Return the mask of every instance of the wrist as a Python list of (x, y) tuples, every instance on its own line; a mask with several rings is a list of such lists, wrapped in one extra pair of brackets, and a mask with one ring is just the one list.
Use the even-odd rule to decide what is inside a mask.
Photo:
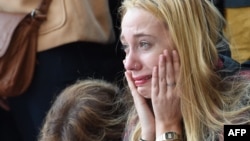
[(167, 124), (167, 125), (162, 123), (156, 124), (158, 125), (156, 129), (156, 136), (159, 136), (163, 134), (163, 133), (170, 132), (174, 132), (180, 135), (182, 134), (182, 126), (181, 122), (177, 122), (179, 123), (171, 124)]
[(140, 141), (155, 141), (155, 135), (156, 137), (155, 130), (156, 129), (152, 130), (153, 129), (147, 130), (143, 129), (142, 128), (141, 133)]

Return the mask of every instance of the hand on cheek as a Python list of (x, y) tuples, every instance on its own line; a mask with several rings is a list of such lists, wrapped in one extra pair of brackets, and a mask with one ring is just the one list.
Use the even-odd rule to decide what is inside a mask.
[(155, 128), (154, 117), (152, 111), (151, 111), (147, 102), (145, 98), (140, 95), (137, 91), (136, 86), (135, 86), (133, 81), (132, 80), (131, 73), (130, 71), (126, 71), (125, 74), (126, 80), (127, 78), (128, 85), (130, 89), (131, 93), (133, 97), (134, 102), (136, 110), (138, 114), (142, 129), (141, 137), (144, 139), (150, 140), (154, 140), (155, 138)]
[(153, 69), (152, 78), (152, 90), (151, 94), (153, 109), (155, 117), (156, 131), (156, 135), (159, 135), (165, 132), (170, 131), (174, 131), (178, 133), (182, 132), (181, 131), (181, 121), (180, 100), (178, 92), (178, 85), (176, 85), (179, 75), (179, 67), (180, 67), (178, 55), (176, 51), (169, 52), (165, 49), (163, 53), (159, 57), (159, 61), (158, 66)]

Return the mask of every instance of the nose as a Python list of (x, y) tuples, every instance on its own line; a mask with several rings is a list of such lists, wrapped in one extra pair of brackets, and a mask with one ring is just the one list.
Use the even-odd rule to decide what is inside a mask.
[(137, 56), (138, 55), (136, 55), (132, 53), (126, 55), (124, 61), (123, 59), (124, 68), (127, 70), (131, 70), (129, 71), (134, 70), (138, 70), (142, 67), (141, 66), (139, 62), (139, 60)]

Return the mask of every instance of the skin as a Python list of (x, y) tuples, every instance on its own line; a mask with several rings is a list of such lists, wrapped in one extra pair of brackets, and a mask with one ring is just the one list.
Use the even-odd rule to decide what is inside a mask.
[[(166, 86), (169, 84), (178, 83), (179, 70), (180, 66), (178, 54), (174, 47), (166, 25), (165, 25), (150, 13), (142, 9), (135, 8), (128, 9), (123, 18), (121, 25), (122, 32), (120, 38), (126, 54), (124, 61), (124, 66), (126, 70), (125, 75), (132, 94), (141, 125), (142, 129), (141, 138), (145, 140), (155, 140), (155, 138), (166, 132), (173, 131), (181, 134), (181, 122), (180, 101), (178, 87), (174, 86)], [(146, 101), (146, 99), (152, 100), (151, 101), (153, 109), (152, 110)]]

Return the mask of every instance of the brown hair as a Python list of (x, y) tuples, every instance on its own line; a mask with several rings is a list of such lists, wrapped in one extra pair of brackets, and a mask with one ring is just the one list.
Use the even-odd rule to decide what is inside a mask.
[(117, 86), (113, 84), (107, 82), (103, 80), (84, 80), (70, 86), (63, 91), (57, 98), (48, 113), (46, 118), (42, 129), (40, 134), (39, 141), (116, 141), (121, 140), (124, 127), (125, 115), (125, 108), (120, 101), (121, 92)]

